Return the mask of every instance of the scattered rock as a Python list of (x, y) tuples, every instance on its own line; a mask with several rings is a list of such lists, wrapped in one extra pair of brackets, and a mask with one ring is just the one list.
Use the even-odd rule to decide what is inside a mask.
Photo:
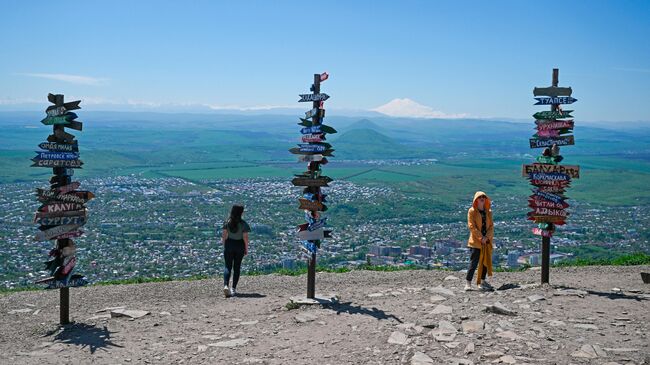
[(411, 365), (427, 365), (434, 364), (434, 362), (432, 358), (421, 352), (416, 351), (412, 358), (411, 359)]
[(246, 345), (251, 340), (247, 339), (241, 338), (240, 339), (236, 339), (214, 343), (213, 343), (207, 345), (211, 347), (231, 348)]
[(433, 295), (430, 297), (430, 301), (435, 303), (438, 302), (445, 301), (447, 298), (444, 297), (439, 295)]
[(575, 324), (574, 327), (577, 328), (591, 330), (598, 330), (598, 327), (592, 324)]
[(528, 297), (528, 300), (534, 303), (540, 301), (546, 300), (546, 298), (544, 296), (535, 294)]
[(485, 305), (485, 311), (504, 315), (510, 315), (515, 316), (516, 314), (517, 313), (507, 308), (502, 304), (499, 302), (495, 302), (494, 304), (490, 305)]
[(553, 295), (558, 296), (577, 296), (581, 298), (582, 298), (587, 295), (588, 295), (588, 292), (582, 290), (574, 289), (557, 289), (553, 294)]
[(451, 322), (443, 320), (439, 322), (438, 328), (434, 329), (429, 333), (439, 342), (452, 342), (455, 338), (457, 334), (457, 330)]
[(145, 316), (151, 313), (149, 311), (139, 310), (117, 309), (109, 311), (112, 318), (119, 317), (127, 317), (133, 319), (137, 319)]
[(496, 333), (496, 336), (502, 338), (508, 339), (512, 341), (519, 340), (523, 338), (512, 331), (508, 330), (509, 331), (505, 331)]
[(468, 343), (463, 352), (466, 355), (470, 354), (475, 352), (475, 346), (473, 342), (469, 342), (471, 343)]
[(470, 333), (479, 332), (483, 330), (484, 328), (484, 322), (482, 321), (466, 321), (462, 322), (462, 329), (464, 333)]
[(455, 296), (455, 294), (452, 290), (445, 288), (441, 286), (436, 286), (438, 287), (428, 288), (428, 291), (433, 292), (431, 293), (439, 294), (447, 296)]
[(550, 320), (552, 321), (548, 321), (547, 324), (553, 327), (559, 327), (567, 325), (565, 323), (565, 322), (557, 320)]
[(505, 355), (496, 360), (500, 363), (511, 364), (516, 364), (516, 361), (514, 357), (510, 355)]
[(313, 321), (317, 319), (318, 317), (312, 314), (308, 313), (301, 313), (297, 315), (294, 318), (297, 323), (304, 323)]
[(372, 294), (368, 294), (367, 296), (373, 298), (380, 297), (384, 295), (383, 293), (370, 293)]
[(592, 345), (586, 344), (579, 348), (581, 349), (576, 351), (571, 354), (572, 357), (581, 358), (585, 358), (590, 359), (597, 358), (598, 356), (595, 350)]
[(453, 310), (451, 306), (447, 306), (442, 304), (438, 304), (431, 312), (431, 314), (435, 315), (444, 314), (451, 314)]
[(158, 313), (160, 314), (158, 315), (163, 316), (171, 316), (171, 313), (167, 311), (163, 311)]
[(460, 344), (460, 342), (449, 342), (444, 345), (446, 348), (453, 349), (457, 348)]
[(408, 344), (409, 340), (407, 335), (403, 333), (398, 331), (393, 331), (388, 339), (388, 343), (393, 344), (404, 345)]
[(449, 275), (445, 277), (444, 280), (445, 281), (459, 280), (459, 278), (455, 276), (451, 275)]
[(17, 314), (33, 312), (31, 308), (25, 308), (23, 309), (17, 309), (9, 311), (8, 314)]

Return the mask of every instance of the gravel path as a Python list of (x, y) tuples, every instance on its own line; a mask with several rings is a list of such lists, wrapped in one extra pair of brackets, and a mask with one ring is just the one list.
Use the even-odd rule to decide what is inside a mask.
[[(492, 292), (463, 291), (463, 273), (439, 271), (372, 272), (358, 271), (342, 274), (317, 273), (317, 292), (327, 297), (338, 296), (338, 303), (286, 309), (291, 297), (304, 295), (307, 278), (273, 275), (241, 278), (239, 297), (225, 299), (221, 291), (220, 280), (210, 280), (76, 288), (71, 289), (71, 318), (76, 322), (64, 328), (58, 326), (58, 291), (22, 292), (0, 296), (0, 364), (62, 364), (73, 363), (124, 364), (128, 363), (255, 364), (471, 364), (497, 363), (512, 364), (650, 364), (650, 286), (641, 281), (640, 272), (650, 272), (650, 266), (617, 267), (560, 268), (551, 270), (552, 286), (538, 286), (540, 271), (495, 274), (493, 285), (516, 284), (517, 288)], [(150, 313), (134, 320), (123, 314), (139, 316), (138, 310)], [(111, 315), (111, 307), (125, 307), (117, 310)]]

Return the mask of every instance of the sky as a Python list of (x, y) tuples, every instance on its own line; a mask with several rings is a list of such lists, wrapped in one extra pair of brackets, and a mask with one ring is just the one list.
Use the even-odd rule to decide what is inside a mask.
[(374, 111), (397, 116), (531, 119), (533, 112), (548, 108), (533, 105), (532, 87), (550, 86), (552, 67), (560, 68), (560, 86), (571, 86), (578, 102), (564, 109), (575, 109), (576, 121), (650, 121), (650, 1), (573, 1), (559, 2), (505, 1), (243, 1), (24, 1), (0, 0), (0, 109), (45, 108), (47, 92), (66, 94), (66, 99), (82, 99), (82, 107), (91, 110), (119, 110), (126, 107), (145, 110), (191, 109), (198, 110), (289, 108), (310, 108), (297, 102), (299, 93), (308, 93), (314, 74), (326, 71), (331, 75), (321, 90), (331, 96), (325, 107), (333, 110)]

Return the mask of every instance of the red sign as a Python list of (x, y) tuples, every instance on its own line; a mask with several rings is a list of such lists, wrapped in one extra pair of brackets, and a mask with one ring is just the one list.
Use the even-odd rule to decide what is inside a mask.
[(559, 209), (539, 208), (535, 208), (535, 210), (531, 212), (528, 213), (528, 215), (535, 216), (545, 216), (562, 217), (566, 217), (569, 215), (567, 211), (563, 209)]
[(302, 136), (301, 140), (305, 143), (319, 142), (323, 142), (324, 140), (324, 134), (320, 133), (321, 134), (307, 134)]
[(539, 228), (536, 227), (532, 229), (532, 233), (536, 235), (539, 235), (545, 237), (552, 237), (554, 231), (543, 230)]
[(569, 207), (569, 204), (565, 202), (557, 203), (550, 201), (542, 199), (530, 199), (528, 200), (529, 204), (528, 206), (532, 208), (538, 208), (559, 209), (564, 209)]

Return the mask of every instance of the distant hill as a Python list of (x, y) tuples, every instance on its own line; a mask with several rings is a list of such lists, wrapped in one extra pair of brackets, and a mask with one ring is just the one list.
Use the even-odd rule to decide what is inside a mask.
[[(375, 130), (367, 128), (350, 129), (343, 133), (337, 138), (332, 137), (331, 142), (337, 152), (337, 157), (347, 159), (365, 159), (386, 158), (390, 159), (401, 158), (413, 158), (421, 155), (421, 151), (399, 142)], [(376, 126), (373, 122), (369, 123)]]
[(362, 119), (358, 121), (353, 123), (346, 128), (346, 130), (361, 129), (367, 129), (377, 131), (384, 132), (384, 129), (374, 122), (368, 119)]

